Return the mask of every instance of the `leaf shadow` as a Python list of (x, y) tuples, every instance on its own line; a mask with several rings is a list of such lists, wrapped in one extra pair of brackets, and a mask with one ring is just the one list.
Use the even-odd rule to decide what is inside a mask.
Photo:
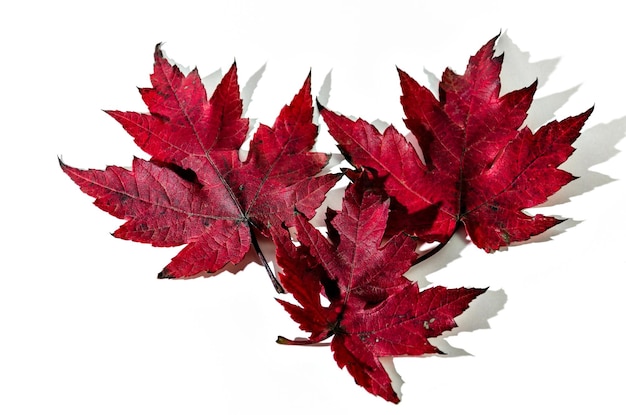
[[(316, 98), (318, 103), (324, 107), (327, 107), (330, 100), (330, 94), (332, 82), (332, 69), (325, 76)], [(313, 122), (317, 125), (319, 125), (320, 115), (318, 108), (318, 106), (315, 106)]]
[(326, 213), (329, 208), (336, 211), (340, 211), (341, 209), (346, 186), (346, 184), (341, 182), (348, 180), (343, 177), (338, 185), (337, 185), (327, 193), (322, 205), (318, 208), (314, 217), (310, 221), (311, 224), (317, 228), (326, 226)]
[[(251, 264), (255, 264), (260, 265), (259, 274), (266, 274), (265, 270), (257, 254), (252, 246), (250, 248), (242, 260), (236, 264), (229, 263), (224, 267), (217, 271), (213, 272), (203, 272), (198, 274), (197, 276), (207, 278), (219, 276), (224, 273), (236, 274), (242, 271)], [(273, 266), (275, 275), (278, 275), (278, 271), (276, 267), (276, 252), (275, 247), (271, 240), (263, 236), (256, 235), (260, 249), (268, 262)], [(271, 286), (268, 275), (267, 277), (269, 286)]]
[(531, 57), (529, 52), (522, 51), (520, 47), (514, 43), (506, 31), (504, 31), (497, 40), (495, 51), (496, 55), (504, 52), (504, 58), (500, 77), (501, 83), (501, 95), (517, 89), (527, 87), (537, 79), (539, 90), (546, 84), (549, 79), (551, 74), (555, 71), (560, 61), (560, 57), (531, 62)]
[(267, 63), (265, 63), (256, 71), (252, 75), (248, 80), (243, 87), (241, 92), (241, 96), (243, 104), (243, 114), (247, 113), (249, 106), (253, 99), (254, 93), (266, 69)]
[(255, 253), (250, 249), (239, 263), (235, 264), (229, 263), (224, 267), (217, 271), (213, 272), (203, 272), (198, 274), (197, 276), (207, 278), (219, 276), (221, 274), (225, 273), (236, 274), (242, 271), (251, 263), (257, 262), (260, 266), (261, 265), (260, 261), (256, 257)]
[(450, 337), (463, 333), (471, 332), (490, 328), (489, 320), (494, 317), (502, 310), (503, 310), (507, 300), (507, 296), (503, 289), (497, 290), (489, 290), (476, 298), (470, 305), (459, 317), (455, 318), (455, 320), (459, 326), (430, 341), (434, 345), (444, 353), (437, 356), (446, 357), (452, 357), (469, 356), (472, 355), (463, 349), (454, 347), (446, 340)]
[(580, 86), (576, 86), (569, 89), (543, 97), (535, 98), (529, 110), (525, 123), (531, 130), (535, 131), (545, 124), (554, 119), (555, 119), (557, 111), (566, 104), (569, 99), (576, 93)]
[(550, 206), (567, 202), (573, 197), (581, 195), (590, 191), (595, 188), (605, 185), (616, 180), (607, 175), (591, 170), (595, 166), (608, 161), (619, 153), (617, 145), (626, 135), (626, 116), (625, 116), (606, 123), (598, 124), (584, 131), (574, 144), (576, 150), (568, 160), (561, 167), (578, 177), (561, 190), (543, 206)]
[(456, 260), (461, 257), (461, 253), (470, 242), (466, 235), (464, 228), (460, 227), (442, 249), (430, 258), (427, 259), (417, 265), (412, 267), (405, 275), (409, 280), (416, 282), (421, 289), (433, 284), (426, 277), (440, 271)]
[(201, 78), (201, 81), (205, 89), (207, 96), (211, 96), (217, 87), (221, 80), (223, 76), (222, 69), (218, 69)]

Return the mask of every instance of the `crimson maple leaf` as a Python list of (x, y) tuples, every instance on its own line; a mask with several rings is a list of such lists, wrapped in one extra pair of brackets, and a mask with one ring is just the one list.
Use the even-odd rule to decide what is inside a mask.
[[(331, 214), (331, 220), (327, 222), (330, 240), (325, 237), (303, 217), (297, 217), (296, 225), (299, 243), (298, 248), (281, 235), (282, 243), (277, 244), (277, 260), (282, 269), (281, 280), (286, 288), (301, 305), (278, 300), (303, 330), (311, 333), (307, 340), (290, 340), (279, 336), (278, 342), (284, 344), (310, 344), (319, 342), (333, 336), (330, 345), (337, 363), (341, 368), (346, 367), (357, 383), (371, 393), (392, 402), (399, 402), (399, 397), (392, 387), (390, 378), (379, 359), (385, 356), (411, 356), (441, 352), (427, 340), (457, 326), (453, 319), (464, 311), (472, 300), (485, 291), (484, 289), (435, 287), (420, 291), (417, 284), (403, 277), (415, 258), (416, 241), (404, 234), (397, 234), (381, 246), (388, 216), (389, 200), (382, 201), (381, 196), (358, 182), (347, 187), (342, 211)], [(329, 306), (321, 305), (321, 295), (329, 299)]]
[(354, 121), (325, 109), (321, 111), (325, 122), (348, 160), (355, 166), (368, 168), (384, 181), (384, 189), (403, 209), (402, 214), (393, 216), (393, 223), (428, 241), (447, 241), (461, 222), (474, 244), (489, 252), (541, 233), (559, 223), (560, 219), (539, 214), (530, 217), (524, 210), (542, 203), (551, 195), (575, 178), (570, 174), (558, 168), (574, 151), (572, 145), (593, 109), (561, 121), (553, 121), (534, 132), (523, 125), (538, 83), (500, 96), (500, 75), (504, 55), (494, 57), (495, 37), (470, 58), (465, 74), (459, 75), (446, 68), (439, 86), (439, 99), (400, 69), (401, 101), (406, 116), (405, 124), (417, 140), (423, 160), (410, 142), (392, 126), (380, 132), (372, 125), (361, 119)]
[[(255, 231), (270, 237), (269, 228), (285, 223), (292, 224), (295, 209), (310, 217), (322, 202), (326, 192), (339, 180), (336, 175), (316, 176), (328, 162), (329, 155), (311, 152), (317, 133), (317, 126), (312, 123), (313, 111), (309, 76), (291, 103), (283, 108), (272, 127), (260, 125), (250, 144), (250, 151), (245, 161), (240, 161), (239, 152), (248, 132), (248, 119), (242, 117), (242, 107), (235, 63), (226, 73), (209, 100), (197, 69), (185, 75), (165, 58), (158, 44), (154, 54), (154, 72), (151, 76), (152, 88), (141, 88), (139, 92), (151, 113), (107, 111), (135, 140), (138, 146), (152, 157), (150, 161), (134, 158), (131, 171), (114, 165), (102, 170), (81, 170), (61, 163), (62, 168), (80, 187), (82, 191), (96, 198), (95, 204), (107, 212), (126, 221), (113, 236), (159, 246), (187, 245), (159, 274), (159, 278), (187, 278), (205, 271), (217, 271), (227, 264), (240, 262), (252, 244), (273, 277), (256, 242)], [(281, 290), (280, 284), (274, 280), (277, 290)]]

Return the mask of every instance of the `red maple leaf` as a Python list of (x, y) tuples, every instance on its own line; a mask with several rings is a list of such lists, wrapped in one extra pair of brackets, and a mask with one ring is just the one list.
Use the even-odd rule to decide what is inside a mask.
[(494, 46), (497, 38), (493, 38), (470, 59), (464, 74), (459, 75), (446, 68), (439, 86), (439, 99), (400, 69), (401, 101), (406, 116), (405, 124), (417, 140), (423, 160), (414, 146), (391, 125), (382, 134), (372, 125), (361, 119), (354, 121), (325, 109), (322, 114), (331, 134), (335, 138), (346, 157), (354, 166), (370, 169), (383, 181), (385, 190), (403, 208), (399, 215), (392, 215), (394, 228), (401, 227), (428, 241), (447, 241), (461, 222), (475, 245), (489, 252), (518, 241), (524, 241), (561, 222), (558, 218), (541, 215), (530, 216), (523, 210), (544, 203), (550, 195), (575, 178), (571, 174), (557, 168), (574, 152), (572, 145), (593, 109), (573, 117), (551, 122), (534, 132), (523, 125), (538, 83), (500, 96), (500, 77), (503, 55), (494, 57)]
[[(268, 268), (256, 241), (255, 231), (270, 237), (269, 228), (292, 223), (295, 210), (311, 217), (322, 202), (326, 192), (339, 180), (336, 175), (316, 176), (327, 163), (330, 156), (310, 151), (317, 135), (317, 127), (312, 122), (313, 111), (309, 76), (291, 103), (283, 108), (272, 127), (260, 125), (251, 142), (249, 154), (245, 161), (240, 161), (239, 152), (248, 132), (248, 120), (242, 117), (242, 108), (235, 63), (226, 73), (209, 101), (197, 69), (185, 75), (165, 58), (158, 44), (155, 51), (154, 72), (151, 76), (152, 88), (141, 88), (139, 92), (151, 113), (107, 111), (135, 140), (138, 146), (152, 157), (150, 161), (134, 158), (131, 170), (113, 166), (100, 170), (81, 170), (61, 163), (61, 167), (80, 187), (82, 191), (96, 198), (95, 204), (107, 212), (126, 221), (113, 236), (159, 246), (187, 245), (159, 274), (159, 278), (179, 278), (192, 277), (203, 271), (215, 272), (229, 263), (239, 263), (253, 245)], [(277, 290), (281, 286), (274, 280)]]
[[(325, 237), (303, 217), (298, 217), (296, 223), (300, 245), (296, 247), (282, 236), (282, 243), (277, 244), (277, 260), (282, 269), (281, 280), (286, 288), (300, 305), (278, 300), (303, 330), (312, 334), (305, 340), (289, 340), (280, 336), (278, 342), (284, 344), (310, 344), (319, 342), (333, 336), (330, 344), (336, 361), (341, 368), (346, 367), (357, 383), (373, 394), (392, 402), (399, 402), (399, 398), (391, 385), (391, 381), (379, 358), (386, 356), (413, 356), (440, 351), (427, 340), (457, 326), (453, 319), (464, 311), (472, 300), (486, 290), (480, 289), (435, 287), (420, 291), (417, 284), (403, 277), (415, 258), (416, 241), (404, 234), (398, 234), (382, 245), (388, 214), (389, 200), (382, 201), (380, 196), (358, 182), (347, 187), (342, 212), (331, 214), (328, 223), (329, 239)], [(329, 306), (322, 305), (321, 296), (328, 298)]]

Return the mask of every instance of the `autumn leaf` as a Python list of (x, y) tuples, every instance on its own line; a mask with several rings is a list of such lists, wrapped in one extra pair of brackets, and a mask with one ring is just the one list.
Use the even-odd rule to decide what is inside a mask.
[[(399, 397), (392, 387), (390, 378), (380, 361), (381, 356), (412, 356), (441, 352), (427, 340), (457, 326), (453, 319), (464, 311), (472, 300), (486, 290), (480, 289), (435, 287), (420, 291), (417, 285), (403, 276), (415, 258), (416, 241), (404, 234), (398, 234), (383, 244), (388, 212), (389, 200), (383, 201), (378, 193), (370, 191), (361, 181), (346, 188), (342, 211), (331, 214), (328, 223), (330, 239), (325, 237), (302, 216), (297, 217), (296, 225), (300, 246), (288, 243), (284, 232), (281, 243), (277, 244), (277, 261), (282, 268), (281, 281), (300, 305), (278, 300), (302, 330), (312, 334), (305, 340), (289, 340), (283, 337), (278, 338), (279, 343), (292, 345), (317, 343), (333, 336), (330, 345), (338, 366), (347, 369), (357, 383), (371, 393), (392, 402), (399, 402)], [(321, 297), (328, 299), (329, 305), (322, 305)]]
[[(96, 207), (126, 221), (113, 235), (117, 237), (159, 246), (175, 246), (187, 244), (159, 274), (159, 278), (188, 278), (205, 271), (214, 272), (230, 263), (237, 264), (253, 245), (271, 274), (257, 243), (255, 232), (270, 237), (269, 228), (293, 223), (295, 210), (311, 217), (338, 179), (336, 175), (318, 175), (329, 160), (329, 155), (311, 152), (317, 135), (317, 127), (312, 121), (313, 115), (310, 74), (291, 103), (283, 108), (272, 127), (260, 125), (250, 144), (250, 150), (244, 162), (240, 160), (239, 151), (248, 133), (248, 120), (242, 117), (242, 107), (235, 63), (227, 72), (209, 100), (196, 68), (186, 76), (164, 57), (159, 44), (154, 55), (154, 71), (151, 77), (152, 88), (140, 88), (140, 93), (150, 113), (107, 111), (132, 136), (139, 147), (151, 156), (151, 160), (134, 158), (131, 171), (114, 165), (102, 170), (81, 170), (61, 163), (62, 168), (80, 187), (82, 191), (95, 198)], [(280, 284), (274, 280), (277, 290), (281, 289)]]
[(355, 121), (322, 108), (323, 119), (348, 160), (355, 166), (369, 169), (384, 181), (384, 189), (402, 209), (398, 214), (393, 211), (390, 221), (395, 228), (402, 228), (427, 241), (446, 242), (459, 224), (463, 224), (474, 244), (489, 252), (541, 233), (559, 223), (560, 219), (539, 214), (532, 216), (523, 211), (540, 204), (575, 177), (558, 168), (574, 152), (572, 145), (593, 109), (561, 121), (552, 121), (534, 132), (523, 125), (537, 86), (536, 82), (525, 88), (501, 95), (499, 78), (504, 55), (494, 56), (496, 38), (492, 38), (470, 59), (464, 74), (459, 75), (446, 68), (439, 86), (439, 99), (400, 69), (401, 101), (406, 116), (405, 123), (419, 144), (419, 150), (392, 125), (381, 132), (361, 118)]

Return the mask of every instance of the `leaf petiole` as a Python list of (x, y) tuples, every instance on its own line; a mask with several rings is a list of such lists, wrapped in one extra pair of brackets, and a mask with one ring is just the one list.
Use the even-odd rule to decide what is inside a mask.
[(252, 228), (250, 228), (251, 238), (251, 242), (263, 266), (264, 266), (277, 293), (282, 294), (286, 292), (276, 277), (273, 271), (263, 253), (260, 247), (256, 236)]

